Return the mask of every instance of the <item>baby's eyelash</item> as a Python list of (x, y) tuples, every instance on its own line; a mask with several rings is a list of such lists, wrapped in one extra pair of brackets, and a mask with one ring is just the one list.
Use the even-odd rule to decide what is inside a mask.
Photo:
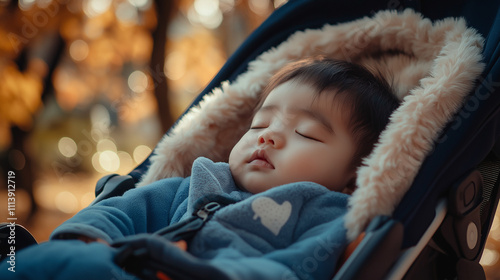
[(296, 130), (295, 129), (295, 133), (307, 139), (314, 140), (312, 141), (323, 142), (320, 140), (315, 138), (302, 134)]

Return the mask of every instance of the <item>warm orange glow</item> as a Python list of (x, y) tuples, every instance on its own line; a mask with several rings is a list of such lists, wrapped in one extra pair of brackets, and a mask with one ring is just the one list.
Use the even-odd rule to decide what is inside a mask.
[(30, 129), (32, 125), (33, 116), (42, 105), (41, 100), (42, 87), (41, 78), (34, 73), (30, 72), (26, 73), (21, 73), (16, 67), (11, 64), (0, 66), (0, 117), (7, 121), (8, 123), (19, 127), (26, 130)]

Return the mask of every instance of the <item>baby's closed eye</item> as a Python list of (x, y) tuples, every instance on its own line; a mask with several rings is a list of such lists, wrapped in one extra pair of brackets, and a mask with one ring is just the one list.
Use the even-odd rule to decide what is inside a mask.
[(304, 138), (307, 139), (319, 142), (324, 142), (322, 141), (318, 138), (308, 133), (302, 133), (296, 130), (295, 129), (295, 133)]

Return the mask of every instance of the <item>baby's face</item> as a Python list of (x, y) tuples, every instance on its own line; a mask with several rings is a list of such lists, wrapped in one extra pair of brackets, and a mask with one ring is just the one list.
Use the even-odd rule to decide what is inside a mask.
[(350, 166), (355, 150), (355, 146), (351, 134), (342, 118), (339, 106), (332, 105), (331, 96), (327, 93), (317, 97), (314, 88), (306, 84), (290, 81), (280, 85), (271, 91), (261, 107), (254, 117), (250, 128), (235, 146), (230, 154), (229, 161), (230, 170), (238, 186), (252, 193), (258, 193), (283, 184), (302, 181), (316, 182), (334, 191), (342, 191), (350, 180), (355, 177), (355, 171)]

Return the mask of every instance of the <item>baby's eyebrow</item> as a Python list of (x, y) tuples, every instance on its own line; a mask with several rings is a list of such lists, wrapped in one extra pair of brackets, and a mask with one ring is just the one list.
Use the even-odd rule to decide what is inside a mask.
[(275, 105), (265, 105), (267, 106), (263, 106), (257, 111), (272, 111), (277, 109), (277, 106)]

